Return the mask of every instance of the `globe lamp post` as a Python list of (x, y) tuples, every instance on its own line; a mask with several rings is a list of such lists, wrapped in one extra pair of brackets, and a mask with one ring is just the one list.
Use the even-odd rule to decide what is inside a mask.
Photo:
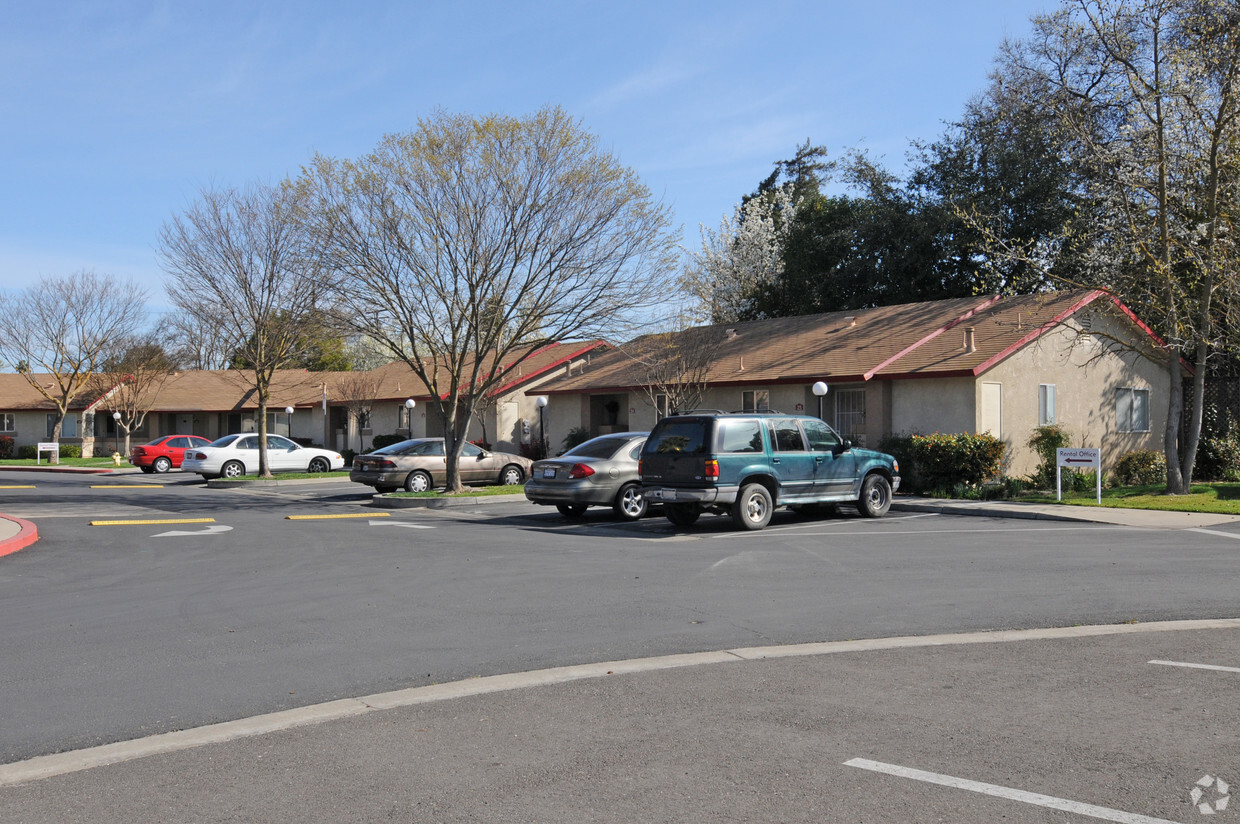
[(547, 457), (548, 449), (544, 425), (544, 410), (548, 403), (548, 397), (544, 395), (537, 397), (536, 404), (539, 414), (539, 427), (540, 439), (542, 447), (542, 457)]
[(813, 393), (818, 397), (818, 417), (823, 420), (823, 398), (828, 392), (828, 385), (822, 381), (818, 381), (813, 384), (812, 389)]

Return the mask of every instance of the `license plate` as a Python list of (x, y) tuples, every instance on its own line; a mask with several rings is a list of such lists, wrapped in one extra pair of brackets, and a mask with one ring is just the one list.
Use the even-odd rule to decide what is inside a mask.
[(542, 474), (542, 478), (553, 478), (556, 476), (556, 472), (555, 468), (544, 468)]
[(675, 489), (662, 489), (660, 493), (660, 498), (664, 500), (676, 500), (677, 495)]

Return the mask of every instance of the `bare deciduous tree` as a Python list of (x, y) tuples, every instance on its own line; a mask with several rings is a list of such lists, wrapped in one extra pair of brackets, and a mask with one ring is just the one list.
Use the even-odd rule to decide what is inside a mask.
[[(723, 335), (718, 327), (706, 326), (645, 335), (619, 347), (637, 362), (636, 373), (652, 407), (663, 414), (672, 414), (697, 407), (708, 384), (709, 371), (714, 359), (716, 349)], [(661, 394), (666, 400), (666, 406), (661, 409), (658, 399)]]
[(605, 336), (667, 298), (676, 240), (666, 207), (655, 201), (633, 171), (624, 166), (560, 108), (548, 108), (524, 118), (435, 114), (411, 133), (388, 136), (373, 153), (354, 162), (317, 157), (297, 185), (317, 202), (307, 216), (308, 226), (342, 281), (338, 298), (360, 329), (410, 366), (437, 398), (446, 433), (448, 490), (462, 490), (457, 463), (477, 399), (502, 382), (542, 346), (561, 339)]
[(171, 278), (168, 295), (177, 301), (188, 301), (238, 359), (247, 366), (236, 371), (254, 391), (258, 403), (259, 475), (271, 478), (267, 453), (267, 411), (273, 375), (299, 353), (306, 319), (317, 307), (327, 285), (315, 255), (307, 250), (295, 213), (298, 209), (296, 190), (256, 184), (245, 190), (230, 189), (205, 191), (184, 213), (162, 227), (158, 254)]
[[(134, 334), (145, 315), (146, 293), (133, 283), (84, 271), (64, 278), (44, 278), (34, 286), (6, 298), (6, 311), (0, 313), (0, 358), (17, 368), (36, 391), (56, 406), (52, 440), (59, 441), (62, 424), (71, 404), (88, 386), (92, 374), (120, 343)], [(36, 375), (50, 375), (50, 388)]]
[(154, 336), (133, 339), (120, 345), (120, 355), (108, 358), (91, 380), (92, 390), (101, 396), (107, 394), (101, 405), (108, 413), (121, 415), (115, 422), (124, 433), (124, 455), (130, 454), (131, 432), (140, 428), (174, 371), (174, 365)]
[(183, 369), (206, 371), (227, 369), (234, 353), (228, 344), (229, 338), (221, 335), (211, 319), (192, 308), (183, 308), (177, 312), (166, 316), (160, 325), (171, 346), (170, 355), (175, 364)]
[(366, 447), (361, 431), (371, 415), (380, 385), (380, 378), (369, 372), (350, 372), (339, 376), (334, 383), (334, 395), (342, 401), (350, 416), (358, 425), (358, 451), (365, 451)]

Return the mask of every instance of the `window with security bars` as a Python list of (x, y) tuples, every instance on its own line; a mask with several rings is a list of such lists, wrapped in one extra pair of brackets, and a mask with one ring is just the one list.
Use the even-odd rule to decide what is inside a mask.
[(865, 414), (865, 389), (847, 389), (835, 392), (835, 428), (843, 438), (850, 440), (859, 445), (863, 445)]
[(1118, 432), (1150, 432), (1149, 413), (1149, 389), (1121, 388), (1116, 391), (1116, 408), (1117, 428)]

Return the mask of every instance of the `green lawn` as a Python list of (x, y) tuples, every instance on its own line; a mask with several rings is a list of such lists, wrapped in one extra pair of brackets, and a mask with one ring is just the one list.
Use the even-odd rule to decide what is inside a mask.
[[(337, 479), (347, 479), (349, 475), (349, 469), (336, 471), (312, 473), (306, 472), (281, 472), (273, 473), (275, 480), (314, 479), (324, 479), (328, 478)], [(226, 478), (217, 480), (232, 481), (252, 481), (261, 480), (257, 474), (249, 474), (230, 479)]]
[[(1190, 495), (1167, 495), (1162, 485), (1108, 488), (1102, 489), (1102, 507), (1161, 510), (1240, 515), (1240, 483), (1218, 483), (1192, 484)], [(1062, 504), (1077, 506), (1098, 506), (1095, 491), (1087, 492), (1064, 492)], [(1013, 500), (1041, 503), (1055, 503), (1055, 492), (1028, 493)]]
[[(96, 457), (94, 458), (61, 458), (58, 465), (62, 466), (99, 468), (114, 467), (111, 457)], [(0, 459), (0, 466), (18, 466), (27, 467), (46, 466), (50, 465), (47, 454), (37, 465), (35, 459)], [(122, 462), (122, 466), (129, 466), (128, 462)]]

